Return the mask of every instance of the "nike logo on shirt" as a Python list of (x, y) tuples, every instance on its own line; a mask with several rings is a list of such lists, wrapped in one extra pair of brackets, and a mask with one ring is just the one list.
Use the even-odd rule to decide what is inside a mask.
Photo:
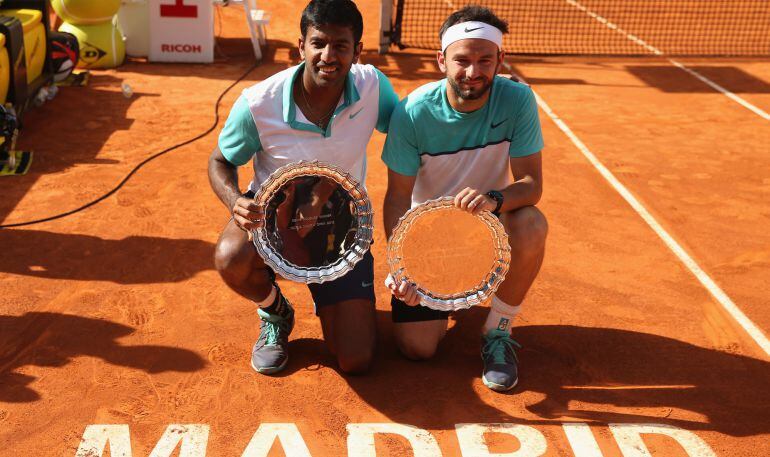
[(496, 128), (507, 121), (507, 118), (503, 120), (496, 124), (493, 121), (491, 124), (491, 128), (494, 129)]
[(350, 114), (349, 118), (352, 119), (358, 115), (364, 108), (361, 108), (360, 110), (355, 113), (351, 114)]

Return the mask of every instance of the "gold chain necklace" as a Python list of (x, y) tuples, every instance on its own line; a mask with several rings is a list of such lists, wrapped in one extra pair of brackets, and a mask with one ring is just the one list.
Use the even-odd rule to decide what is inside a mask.
[[(316, 117), (316, 113), (314, 111), (311, 107), (306, 95), (304, 87), (304, 83), (300, 80), (300, 85), (302, 97), (307, 108), (311, 115), (311, 116)], [(320, 128), (327, 123), (323, 121), (327, 121), (336, 109), (336, 103), (327, 114), (320, 118), (316, 122), (312, 122)]]

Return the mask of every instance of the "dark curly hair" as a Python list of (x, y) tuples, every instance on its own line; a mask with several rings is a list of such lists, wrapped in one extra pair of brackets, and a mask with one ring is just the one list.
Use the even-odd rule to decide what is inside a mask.
[(350, 0), (311, 0), (304, 10), (301, 17), (300, 26), (302, 36), (305, 37), (310, 26), (316, 27), (328, 24), (350, 27), (353, 31), (354, 43), (359, 43), (361, 39), (363, 31), (363, 20), (360, 12), (354, 2)]

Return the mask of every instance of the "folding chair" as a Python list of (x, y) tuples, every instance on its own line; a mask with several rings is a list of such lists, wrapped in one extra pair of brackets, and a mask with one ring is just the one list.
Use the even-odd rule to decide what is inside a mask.
[(263, 10), (257, 8), (257, 0), (241, 0), (243, 4), (255, 55), (257, 61), (262, 60), (262, 55), (261, 46), (266, 45), (266, 27), (269, 23), (271, 15)]

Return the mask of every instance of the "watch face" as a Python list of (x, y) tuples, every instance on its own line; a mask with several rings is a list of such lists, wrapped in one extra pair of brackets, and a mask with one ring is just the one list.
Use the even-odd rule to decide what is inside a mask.
[(501, 203), (503, 200), (503, 196), (501, 192), (497, 191), (490, 191), (486, 194), (498, 203)]
[(504, 197), (503, 196), (501, 192), (494, 190), (490, 191), (486, 194), (486, 195), (493, 199), (496, 203), (496, 208), (492, 211), (494, 215), (499, 215), (499, 212), (502, 206)]

